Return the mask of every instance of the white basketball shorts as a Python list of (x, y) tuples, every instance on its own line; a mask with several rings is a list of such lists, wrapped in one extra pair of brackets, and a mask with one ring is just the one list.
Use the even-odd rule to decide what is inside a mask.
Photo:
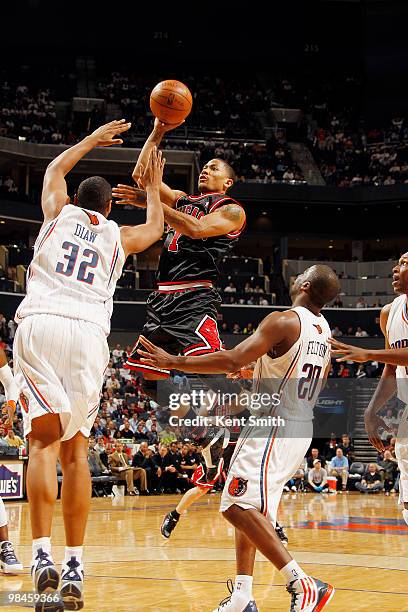
[(62, 429), (62, 441), (68, 440), (80, 431), (84, 436), (88, 437), (98, 411), (104, 372), (109, 362), (109, 349), (104, 332), (98, 325), (89, 322), (56, 315), (40, 314), (26, 317), (18, 327), (14, 342), (14, 374), (20, 393), (20, 403), (22, 407), (25, 437), (30, 433), (32, 420), (47, 414), (59, 413)]
[(264, 427), (261, 431), (255, 427), (244, 427), (236, 446), (221, 499), (220, 511), (224, 512), (231, 506), (235, 504), (244, 509), (256, 509), (270, 519), (272, 523), (276, 525), (277, 512), (284, 486), (296, 471), (306, 454), (311, 442), (313, 428), (311, 422), (286, 422), (286, 428), (273, 428), (267, 438)]

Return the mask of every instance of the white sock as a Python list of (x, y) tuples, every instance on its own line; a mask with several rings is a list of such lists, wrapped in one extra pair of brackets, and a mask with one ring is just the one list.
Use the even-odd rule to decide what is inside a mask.
[(408, 526), (408, 509), (403, 509), (402, 514), (404, 519)]
[(7, 401), (11, 400), (17, 403), (19, 396), (19, 391), (14, 379), (11, 369), (8, 364), (0, 367), (0, 381), (3, 385)]
[(295, 580), (307, 577), (305, 573), (297, 563), (294, 559), (285, 566), (280, 570), (281, 573), (285, 579), (287, 584)]
[(65, 547), (65, 552), (64, 563), (67, 563), (71, 558), (72, 557), (76, 557), (77, 561), (81, 563), (82, 562), (83, 546), (80, 546), (76, 547)]
[(52, 559), (51, 552), (51, 538), (49, 537), (42, 537), (40, 538), (34, 539), (32, 543), (32, 547), (33, 563), (37, 555), (37, 553), (40, 548), (42, 549), (49, 554)]
[[(239, 597), (243, 602), (243, 604), (253, 599), (252, 592), (253, 576), (247, 575), (237, 575), (235, 579), (233, 595), (235, 603), (235, 596)], [(243, 598), (246, 598), (244, 603)]]

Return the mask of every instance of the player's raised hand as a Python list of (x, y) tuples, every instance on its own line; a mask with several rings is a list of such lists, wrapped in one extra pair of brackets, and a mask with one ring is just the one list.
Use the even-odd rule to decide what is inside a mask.
[(156, 116), (154, 123), (154, 130), (159, 133), (163, 134), (174, 129), (175, 129), (184, 123), (185, 121), (184, 119), (181, 121), (175, 124), (168, 124), (161, 121)]
[(337, 356), (336, 362), (343, 362), (348, 360), (360, 363), (363, 363), (369, 360), (368, 352), (364, 349), (351, 345), (346, 344), (339, 341), (333, 338), (329, 338), (328, 341), (332, 348), (330, 353), (334, 356)]
[(94, 142), (93, 146), (108, 146), (122, 144), (124, 140), (114, 137), (126, 131), (131, 127), (131, 122), (126, 122), (125, 118), (120, 120), (115, 120), (101, 126), (94, 131), (89, 137)]
[(147, 189), (149, 188), (160, 189), (162, 183), (163, 171), (166, 159), (162, 157), (162, 152), (157, 149), (157, 147), (153, 147), (146, 167), (144, 170), (141, 181), (141, 184)]
[(139, 342), (148, 350), (144, 351), (139, 348), (137, 352), (143, 357), (139, 360), (143, 363), (154, 366), (167, 369), (173, 369), (176, 358), (175, 356), (171, 355), (162, 349), (158, 347), (141, 335), (139, 338)]
[(116, 200), (117, 204), (134, 206), (137, 207), (146, 208), (146, 194), (145, 190), (137, 187), (119, 184), (112, 189), (112, 195)]

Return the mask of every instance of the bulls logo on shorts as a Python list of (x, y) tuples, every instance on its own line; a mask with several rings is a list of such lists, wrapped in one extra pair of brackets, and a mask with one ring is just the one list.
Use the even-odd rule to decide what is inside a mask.
[(19, 400), (20, 404), (26, 413), (28, 414), (29, 410), (29, 401), (27, 397), (22, 393), (20, 393), (19, 398)]
[(247, 490), (247, 486), (248, 480), (244, 479), (240, 477), (233, 477), (228, 487), (228, 492), (231, 496), (238, 497), (244, 495)]

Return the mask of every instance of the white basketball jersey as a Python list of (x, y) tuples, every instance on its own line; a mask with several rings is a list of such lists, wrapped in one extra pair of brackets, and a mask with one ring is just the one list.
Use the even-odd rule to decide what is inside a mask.
[[(401, 295), (392, 302), (387, 322), (386, 331), (388, 342), (391, 348), (404, 348), (408, 347), (408, 305), (406, 295)], [(398, 393), (398, 398), (408, 405), (408, 375), (406, 366), (397, 366), (396, 370), (396, 374)]]
[(17, 310), (15, 318), (17, 323), (27, 316), (37, 314), (54, 314), (93, 322), (101, 326), (108, 336), (110, 329), (110, 321), (113, 305), (113, 295), (125, 261), (125, 255), (122, 247), (119, 227), (113, 220), (108, 220), (101, 214), (83, 209), (73, 205), (65, 205), (56, 219), (42, 226), (34, 246), (34, 255), (27, 272), (27, 294)]
[(304, 307), (296, 307), (291, 310), (296, 312), (300, 321), (300, 334), (298, 339), (287, 353), (274, 359), (270, 354), (265, 354), (257, 361), (254, 373), (255, 388), (260, 392), (277, 393), (281, 399), (275, 414), (292, 421), (311, 421), (313, 417), (313, 409), (320, 392), (325, 372), (330, 360), (330, 347), (327, 341), (331, 336), (331, 331), (328, 323), (323, 315), (317, 316)]

